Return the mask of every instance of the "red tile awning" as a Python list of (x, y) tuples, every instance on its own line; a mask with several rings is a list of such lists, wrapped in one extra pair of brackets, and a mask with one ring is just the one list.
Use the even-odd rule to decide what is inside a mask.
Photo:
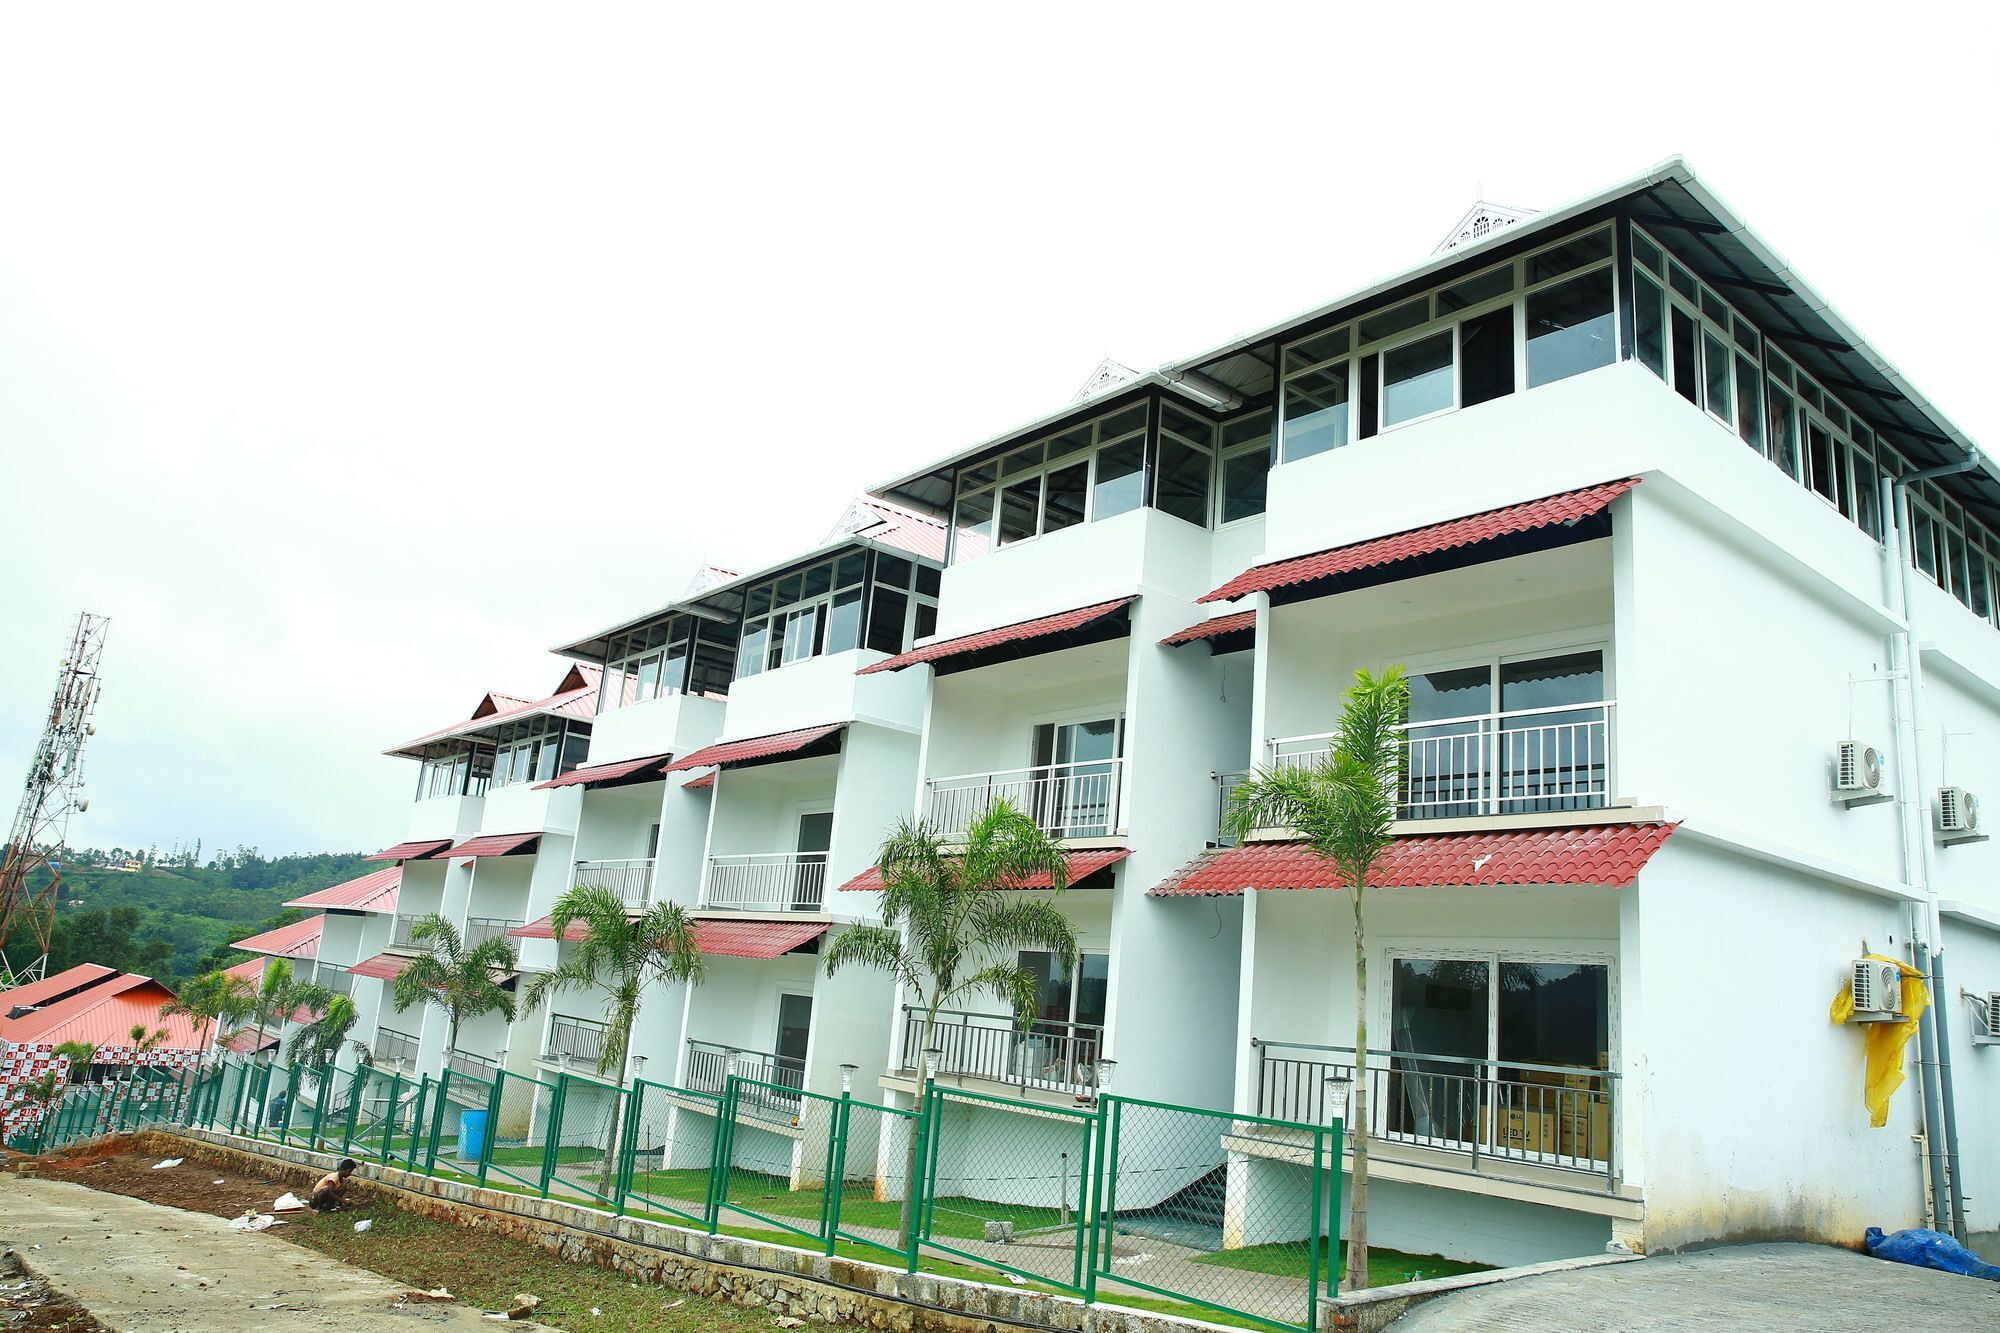
[[(1073, 885), (1089, 875), (1118, 863), (1130, 855), (1129, 849), (1107, 848), (1070, 851), (1065, 854), (1067, 883)], [(880, 891), (883, 887), (878, 867), (872, 866), (839, 887), (841, 891)], [(1042, 873), (1005, 887), (1012, 890), (1049, 889), (1053, 887), (1053, 878)]]
[(537, 784), (536, 789), (557, 788), (574, 785), (590, 787), (634, 784), (659, 779), (673, 756), (670, 752), (633, 759), (580, 767), (551, 781)]
[(846, 723), (838, 722), (713, 745), (695, 751), (666, 767), (663, 772), (676, 772), (711, 766), (724, 767), (756, 760), (767, 760), (796, 754), (844, 730)]
[(1553, 495), (1319, 552), (1256, 566), (1197, 600), (1208, 603), (1303, 584), (1557, 525), (1568, 525), (1604, 511), (1614, 500), (1639, 483), (1635, 477)]
[(1158, 641), (1161, 646), (1173, 647), (1201, 641), (1210, 641), (1234, 634), (1255, 631), (1256, 614), (1253, 610), (1215, 617), (1180, 630)]
[(325, 888), (286, 902), (283, 906), (315, 909), (332, 909), (383, 914), (395, 912), (402, 871), (401, 865), (394, 865), (346, 882)]
[(315, 958), (326, 918), (321, 914), (232, 943), (231, 948), (247, 952), (291, 958)]
[(694, 940), (701, 954), (759, 959), (774, 959), (824, 934), (830, 927), (823, 922), (742, 921), (698, 920), (693, 923)]
[(404, 861), (428, 859), (450, 846), (452, 839), (446, 838), (408, 841), (396, 845), (364, 858), (368, 861)]
[[(1668, 823), (1651, 822), (1451, 834), (1399, 835), (1378, 862), (1369, 884), (1376, 888), (1575, 884), (1629, 887), (1676, 826)], [(1149, 891), (1149, 896), (1236, 896), (1250, 889), (1322, 889), (1342, 887), (1333, 865), (1299, 841), (1249, 843), (1206, 851)]]
[(684, 789), (693, 790), (712, 788), (715, 784), (716, 776), (715, 772), (711, 772), (692, 779), (682, 784)]
[[(507, 935), (514, 938), (529, 939), (555, 939), (552, 916), (544, 916), (520, 926), (509, 929)], [(587, 923), (579, 919), (571, 921), (563, 936), (564, 942), (575, 942), (584, 939), (588, 933)]]
[(451, 848), (448, 855), (454, 857), (495, 857), (536, 851), (541, 832), (531, 832), (500, 835), (481, 835)]
[[(1037, 640), (1056, 638), (1103, 621), (1128, 606), (1136, 598), (1126, 597), (933, 643), (861, 668), (856, 675), (893, 671), (924, 663), (936, 663), (1011, 645), (1025, 645)], [(1062, 642), (1048, 644), (1033, 651), (1051, 651), (1070, 645)], [(1024, 656), (1032, 654), (1018, 651), (1011, 656)]]
[(354, 964), (349, 970), (350, 975), (393, 981), (399, 977), (414, 961), (407, 955), (384, 953)]

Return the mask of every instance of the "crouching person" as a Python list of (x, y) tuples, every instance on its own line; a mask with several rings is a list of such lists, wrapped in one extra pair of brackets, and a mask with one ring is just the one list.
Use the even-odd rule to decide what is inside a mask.
[(352, 1158), (343, 1158), (335, 1170), (324, 1175), (315, 1185), (308, 1199), (309, 1206), (316, 1211), (325, 1212), (334, 1210), (344, 1202), (345, 1190), (349, 1178), (357, 1168), (357, 1163)]

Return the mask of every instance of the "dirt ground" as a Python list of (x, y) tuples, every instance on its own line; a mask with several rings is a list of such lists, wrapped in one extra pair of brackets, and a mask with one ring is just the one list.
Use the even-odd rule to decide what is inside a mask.
[[(158, 1156), (140, 1157), (113, 1143), (40, 1159), (33, 1180), (0, 1175), (0, 1244), (19, 1248), (29, 1263), (107, 1323), (126, 1328), (248, 1329), (274, 1326), (409, 1329), (413, 1317), (451, 1327), (495, 1327), (481, 1312), (505, 1307), (517, 1291), (540, 1297), (535, 1316), (541, 1327), (644, 1330), (657, 1333), (770, 1325), (769, 1316), (629, 1281), (603, 1269), (563, 1262), (532, 1244), (424, 1219), (397, 1209), (390, 1198), (357, 1182), (352, 1206), (324, 1216), (301, 1211), (265, 1233), (237, 1233), (225, 1222), (253, 1208), (266, 1214), (286, 1188), (302, 1195), (312, 1173), (274, 1169), (268, 1176), (196, 1163), (155, 1170)], [(62, 1224), (44, 1225), (41, 1195), (68, 1196)], [(103, 1302), (121, 1298), (150, 1310), (148, 1317), (128, 1317)], [(414, 1302), (409, 1296), (441, 1287), (454, 1294), (453, 1303)], [(178, 1254), (164, 1266), (149, 1266), (154, 1255), (191, 1245), (202, 1262)], [(144, 1276), (121, 1285), (98, 1274), (135, 1266)], [(90, 1256), (72, 1268), (49, 1258), (56, 1251)], [(199, 1300), (205, 1313), (174, 1313), (178, 1302)], [(271, 1288), (263, 1297), (244, 1298), (245, 1286), (258, 1282)], [(245, 1255), (260, 1255), (257, 1268), (243, 1269)], [(131, 1225), (106, 1225), (130, 1211)], [(368, 1293), (349, 1304), (347, 1290)]]
[(45, 1280), (25, 1269), (12, 1250), (0, 1255), (0, 1325), (10, 1330), (25, 1330), (29, 1333), (110, 1333), (105, 1326), (69, 1298), (51, 1288)]

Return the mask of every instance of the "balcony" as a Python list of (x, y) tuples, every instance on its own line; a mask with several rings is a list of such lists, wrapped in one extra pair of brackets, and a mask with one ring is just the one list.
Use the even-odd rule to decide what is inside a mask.
[(805, 1085), (805, 1067), (802, 1059), (689, 1038), (685, 1086), (692, 1091), (720, 1094), (731, 1076), (763, 1085), (739, 1101), (788, 1111), (797, 1109), (799, 1101), (798, 1093)]
[(419, 953), (427, 951), (431, 945), (426, 941), (419, 941), (414, 938), (413, 932), (416, 925), (426, 917), (398, 915), (393, 919), (390, 948), (404, 952)]
[[(1010, 1016), (941, 1010), (930, 1036), (937, 1077), (977, 1079), (1025, 1091), (1034, 1090), (1089, 1096), (1097, 1084), (1097, 1063), (1104, 1048), (1104, 1028), (1095, 1025), (1039, 1019), (1024, 1030)], [(903, 1007), (901, 1071), (914, 1078), (923, 1035), (924, 1010), (913, 1006)]]
[(551, 1019), (542, 1057), (545, 1062), (560, 1064), (575, 1063), (595, 1068), (601, 1058), (608, 1030), (605, 1023), (554, 1014)]
[(508, 936), (507, 932), (524, 924), (520, 919), (473, 917), (467, 920), (462, 936), (464, 946), (469, 950), (489, 939), (499, 938), (508, 942), (510, 948), (518, 952), (518, 948)]
[(321, 961), (315, 965), (314, 981), (334, 995), (352, 996), (352, 978), (347, 968)]
[[(1504, 1174), (1531, 1167), (1603, 1175), (1607, 1192), (1618, 1189), (1619, 1170), (1615, 1147), (1621, 1100), (1619, 1075), (1608, 1071), (1407, 1052), (1370, 1051), (1366, 1084), (1371, 1156), (1393, 1159), (1430, 1151), (1462, 1159), (1474, 1172)], [(1256, 1115), (1322, 1125), (1332, 1118), (1337, 1098), (1354, 1080), (1353, 1048), (1255, 1040)]]
[(636, 859), (577, 861), (573, 866), (572, 883), (578, 887), (593, 887), (606, 889), (615, 894), (628, 908), (643, 909), (649, 901), (655, 863), (654, 858)]
[(1004, 799), (1031, 816), (1050, 837), (1109, 837), (1119, 832), (1123, 759), (1109, 759), (929, 779), (926, 783), (924, 821), (944, 838), (963, 838), (972, 823), (996, 800)]
[(378, 1031), (372, 1050), (375, 1064), (380, 1067), (408, 1069), (415, 1066), (418, 1057), (419, 1043), (416, 1036), (382, 1026)]
[(795, 911), (812, 912), (823, 910), (828, 858), (826, 851), (710, 856), (702, 900), (702, 908), (774, 913)]
[[(1612, 715), (1616, 701), (1599, 701), (1409, 723), (1404, 730), (1405, 772), (1398, 817), (1409, 820), (1588, 810), (1607, 807), (1612, 789)], [(1272, 739), (1266, 758), (1271, 767), (1310, 766), (1325, 760), (1337, 732)]]
[(464, 1051), (454, 1049), (448, 1054), (447, 1067), (451, 1073), (491, 1083), (498, 1073), (500, 1066), (498, 1061)]

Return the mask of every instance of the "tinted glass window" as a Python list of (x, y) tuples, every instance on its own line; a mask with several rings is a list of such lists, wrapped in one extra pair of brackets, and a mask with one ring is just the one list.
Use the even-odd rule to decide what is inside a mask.
[(1143, 442), (1137, 438), (1101, 450), (1097, 456), (1092, 508), (1093, 518), (1099, 520), (1139, 508), (1143, 501)]
[(1460, 325), (1461, 397), (1463, 406), (1472, 406), (1514, 392), (1514, 310), (1508, 306), (1468, 320)]
[(1284, 392), (1283, 458), (1289, 461), (1322, 453), (1345, 444), (1348, 437), (1349, 361), (1340, 361), (1287, 379)]
[(1001, 487), (998, 531), (998, 543), (1002, 546), (1036, 535), (1041, 482), (1039, 476), (1022, 482)]
[(1658, 286), (1642, 277), (1635, 277), (1634, 287), (1635, 295), (1635, 337), (1638, 359), (1656, 374), (1665, 379), (1666, 369), (1665, 323), (1663, 309), (1663, 295)]
[(903, 651), (904, 643), (903, 639), (908, 600), (906, 594), (887, 588), (878, 586), (874, 591), (867, 632), (866, 647), (892, 655)]
[(1208, 520), (1210, 455), (1171, 436), (1162, 438), (1161, 459), (1156, 508), (1199, 526), (1206, 526)]
[(1447, 330), (1382, 354), (1382, 425), (1390, 426), (1451, 407), (1454, 395), (1453, 372), (1453, 339)]
[(1043, 531), (1052, 532), (1083, 522), (1087, 497), (1089, 465), (1087, 461), (1054, 470), (1048, 474), (1044, 504)]
[(1225, 523), (1263, 513), (1265, 509), (1269, 471), (1268, 456), (1265, 451), (1260, 450), (1225, 458), (1222, 466), (1222, 482), (1221, 521)]
[(1613, 363), (1616, 353), (1613, 307), (1613, 275), (1607, 268), (1532, 294), (1527, 298), (1528, 383), (1531, 388)]

